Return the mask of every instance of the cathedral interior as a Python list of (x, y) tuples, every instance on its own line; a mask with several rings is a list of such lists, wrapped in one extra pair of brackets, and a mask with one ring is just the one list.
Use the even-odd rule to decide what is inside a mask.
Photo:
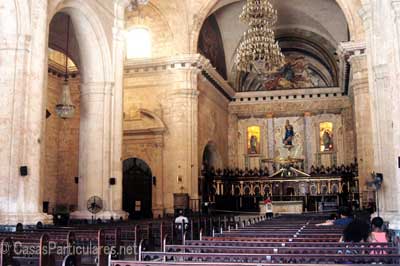
[[(95, 217), (101, 219), (148, 219), (173, 215), (180, 208), (194, 213), (219, 210), (234, 212), (258, 212), (264, 199), (269, 196), (279, 212), (302, 213), (335, 210), (344, 204), (355, 210), (374, 206), (394, 230), (400, 230), (400, 1), (393, 0), (50, 0), (3, 0), (0, 4), (0, 194), (0, 226), (17, 225), (52, 224), (57, 213), (67, 214), (71, 220), (93, 219), (93, 206), (98, 207)], [(270, 3), (277, 20), (260, 25), (242, 23), (244, 5), (259, 5)], [(250, 70), (241, 68), (239, 63), (262, 51), (247, 42), (262, 42), (274, 51), (266, 64), (276, 60), (276, 66), (266, 71), (265, 67), (254, 64)], [(255, 36), (248, 27), (263, 31), (263, 37)], [(374, 185), (377, 177), (381, 177), (379, 186)], [(256, 7), (250, 6), (249, 10), (260, 12)], [(244, 45), (248, 47), (240, 56)]]

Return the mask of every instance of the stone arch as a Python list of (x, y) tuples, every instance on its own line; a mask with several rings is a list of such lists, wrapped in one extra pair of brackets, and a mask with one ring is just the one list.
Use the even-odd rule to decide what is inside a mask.
[(161, 131), (165, 131), (167, 128), (165, 124), (162, 119), (161, 119), (159, 115), (158, 115), (154, 112), (150, 110), (144, 108), (140, 108), (139, 111), (144, 115), (149, 117), (155, 121), (156, 128), (160, 130)]
[(144, 160), (139, 157), (131, 157), (123, 161), (123, 210), (129, 213), (130, 218), (152, 218), (152, 182), (153, 174), (152, 169), (148, 162)]
[[(343, 12), (345, 16), (349, 26), (350, 35), (352, 40), (365, 40), (365, 34), (361, 18), (358, 14), (358, 10), (362, 8), (362, 4), (359, 0), (351, 1), (351, 3), (347, 0), (335, 0)], [(197, 53), (197, 45), (201, 29), (204, 22), (208, 16), (213, 10), (219, 1), (220, 0), (207, 0), (200, 9), (196, 18), (194, 22), (190, 38), (190, 49), (189, 47), (191, 53)], [(237, 0), (229, 0), (225, 1), (225, 5), (231, 3), (239, 1)]]
[(92, 196), (96, 195), (103, 199), (103, 211), (98, 214), (98, 218), (123, 217), (127, 215), (120, 210), (121, 201), (113, 200), (121, 197), (119, 195), (122, 190), (122, 183), (118, 180), (114, 187), (115, 195), (109, 192), (108, 187), (109, 177), (113, 175), (113, 166), (109, 163), (113, 159), (111, 154), (113, 138), (111, 132), (113, 128), (113, 116), (114, 66), (111, 54), (112, 31), (104, 26), (114, 21), (106, 16), (101, 17), (105, 10), (100, 9), (97, 2), (92, 0), (85, 1), (75, 0), (54, 0), (49, 3), (47, 20), (48, 30), (51, 21), (57, 13), (63, 13), (69, 16), (73, 27), (79, 48), (80, 98), (79, 145), (79, 158), (78, 207), (76, 211), (70, 214), (72, 219), (85, 219), (91, 217), (86, 207), (87, 200)]
[(222, 168), (222, 160), (216, 144), (214, 141), (209, 141), (205, 146), (203, 150), (202, 159), (203, 166), (205, 163), (206, 165), (207, 163), (206, 168), (210, 168), (212, 167), (215, 169)]
[(56, 13), (62, 12), (70, 16), (71, 22), (74, 26), (77, 40), (79, 44), (80, 52), (81, 71), (82, 83), (101, 82), (108, 82), (113, 80), (112, 62), (110, 48), (106, 34), (97, 13), (92, 9), (88, 1), (67, 0), (58, 4), (49, 12), (48, 21), (48, 26)]

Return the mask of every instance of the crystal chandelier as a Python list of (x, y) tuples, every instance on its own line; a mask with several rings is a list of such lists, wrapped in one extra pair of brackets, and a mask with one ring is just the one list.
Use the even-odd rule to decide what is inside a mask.
[(149, 2), (149, 0), (131, 0), (128, 6), (128, 11), (133, 11), (138, 9), (140, 5), (147, 5)]
[(277, 12), (273, 7), (269, 0), (247, 0), (247, 1), (239, 18), (241, 22), (248, 24), (249, 28), (244, 34), (238, 48), (235, 60), (237, 70), (245, 72), (252, 72), (261, 75), (271, 73), (284, 65), (284, 57), (278, 44), (275, 40), (275, 36), (272, 29), (277, 21)]
[(67, 23), (67, 41), (66, 46), (65, 67), (65, 76), (64, 83), (63, 83), (61, 95), (59, 103), (56, 106), (56, 113), (60, 118), (65, 119), (73, 117), (75, 112), (75, 107), (71, 100), (70, 89), (68, 82), (68, 68), (69, 52), (68, 54), (69, 46), (69, 29), (70, 19), (68, 16)]

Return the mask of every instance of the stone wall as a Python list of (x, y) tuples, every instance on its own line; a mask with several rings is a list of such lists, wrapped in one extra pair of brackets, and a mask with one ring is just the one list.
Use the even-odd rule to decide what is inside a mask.
[[(192, 196), (198, 192), (193, 190), (194, 185), (192, 184), (193, 176), (192, 171), (197, 173), (197, 145), (197, 130), (197, 105), (196, 90), (192, 87), (197, 85), (197, 76), (193, 80), (189, 69), (169, 69), (145, 72), (130, 71), (128, 65), (125, 70), (124, 83), (124, 141), (123, 158), (136, 157), (142, 159), (148, 163), (153, 173), (157, 178), (157, 183), (153, 190), (153, 215), (173, 212), (173, 193), (185, 192)], [(153, 117), (153, 125), (144, 118), (149, 115)], [(182, 183), (177, 182), (177, 176), (182, 176)], [(196, 158), (192, 157), (196, 150)]]
[(44, 185), (42, 189), (43, 197), (43, 201), (48, 201), (50, 205), (49, 208), (50, 213), (57, 205), (64, 205), (68, 207), (77, 205), (77, 186), (73, 177), (78, 177), (79, 143), (80, 99), (79, 86), (79, 78), (74, 78), (69, 80), (72, 100), (76, 108), (74, 117), (70, 119), (64, 120), (58, 117), (55, 111), (55, 107), (59, 100), (62, 87), (63, 79), (53, 74), (49, 74), (48, 78), (47, 101), (47, 109), (51, 114), (46, 120), (46, 130), (44, 139), (45, 147)]
[[(57, 199), (57, 183), (59, 175), (59, 163), (58, 159), (60, 126), (61, 120), (57, 116), (55, 112), (55, 106), (59, 100), (59, 96), (61, 91), (61, 83), (62, 79), (50, 73), (48, 76), (47, 101), (47, 110), (52, 114), (46, 120), (46, 131), (44, 139), (45, 143), (45, 153), (46, 165), (44, 169), (44, 176), (43, 201), (48, 201), (51, 205), (55, 206)], [(50, 210), (52, 208), (50, 205)]]
[(203, 77), (199, 75), (198, 88), (199, 92), (198, 125), (198, 153), (199, 165), (201, 165), (204, 151), (207, 144), (211, 143), (216, 147), (218, 160), (216, 167), (221, 168), (229, 166), (228, 165), (228, 108), (229, 100), (227, 99), (221, 94)]
[[(142, 75), (138, 75), (134, 73), (127, 73), (124, 77), (124, 132), (122, 156), (123, 160), (130, 158), (137, 158), (141, 159), (147, 163), (151, 169), (153, 175), (157, 180), (156, 184), (153, 188), (152, 203), (153, 215), (156, 217), (164, 212), (163, 184), (164, 180), (163, 155), (163, 133), (166, 129), (161, 119), (163, 112), (161, 105), (166, 86), (167, 76), (156, 77), (150, 74)], [(146, 114), (141, 111), (146, 109)], [(151, 117), (148, 116), (151, 112)]]
[(142, 27), (148, 29), (150, 33), (152, 45), (151, 50), (151, 56), (155, 58), (160, 57), (168, 56), (173, 54), (174, 50), (173, 39), (173, 35), (168, 21), (156, 8), (151, 5), (141, 7), (139, 11), (135, 10), (136, 11), (127, 12), (126, 17), (126, 27), (127, 31), (133, 28), (138, 27)]
[[(250, 102), (234, 101), (229, 106), (230, 113), (229, 126), (229, 167), (250, 168), (263, 166), (261, 160), (267, 158), (274, 158), (285, 153), (282, 142), (285, 130), (284, 125), (287, 119), (293, 125), (295, 133), (294, 147), (291, 151), (291, 157), (304, 159), (306, 171), (313, 165), (323, 165), (327, 166), (353, 163), (356, 156), (355, 149), (355, 139), (352, 108), (350, 97), (344, 96), (328, 97), (316, 100), (309, 100), (297, 97), (290, 101), (286, 100), (278, 100), (267, 103), (259, 103), (259, 99), (270, 98), (265, 95), (255, 95), (257, 100), (253, 102), (245, 96)], [(324, 122), (333, 122), (333, 135), (334, 151), (330, 153), (320, 152), (319, 141), (319, 125)], [(248, 154), (248, 142), (247, 129), (252, 126), (259, 126), (261, 131), (259, 154)]]

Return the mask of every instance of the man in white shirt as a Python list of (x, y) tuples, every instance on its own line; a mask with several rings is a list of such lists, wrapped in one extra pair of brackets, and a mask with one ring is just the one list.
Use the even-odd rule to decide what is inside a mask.
[(176, 228), (181, 229), (183, 225), (185, 229), (185, 231), (188, 227), (189, 219), (183, 215), (183, 211), (181, 209), (179, 212), (179, 216), (175, 218), (175, 222), (174, 220), (175, 226)]

